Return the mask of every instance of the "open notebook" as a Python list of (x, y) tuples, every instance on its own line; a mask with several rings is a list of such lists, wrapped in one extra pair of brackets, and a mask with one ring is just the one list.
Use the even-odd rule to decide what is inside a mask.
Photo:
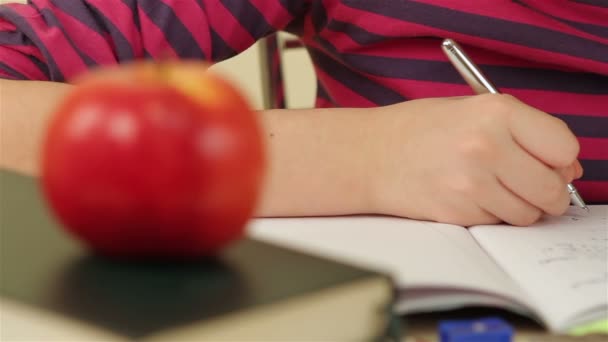
[(251, 236), (297, 249), (391, 273), (401, 292), (395, 308), (400, 313), (412, 313), (476, 305), (493, 306), (515, 311), (537, 320), (553, 331), (564, 332), (580, 324), (608, 317), (608, 205), (591, 206), (590, 215), (573, 209), (561, 217), (547, 217), (531, 227), (515, 227), (504, 225), (471, 227), (467, 229), (458, 226), (390, 217), (357, 216), (349, 217), (257, 219), (248, 229)]

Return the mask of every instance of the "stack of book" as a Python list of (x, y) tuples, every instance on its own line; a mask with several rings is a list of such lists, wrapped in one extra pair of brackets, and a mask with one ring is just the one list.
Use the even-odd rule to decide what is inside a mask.
[(394, 292), (389, 278), (381, 274), (293, 251), (251, 239), (245, 239), (231, 246), (215, 257), (185, 262), (127, 262), (107, 259), (94, 255), (63, 231), (50, 214), (40, 194), (37, 180), (6, 171), (0, 171), (0, 340), (132, 340), (145, 341), (292, 340), (370, 340), (397, 333), (391, 307)]

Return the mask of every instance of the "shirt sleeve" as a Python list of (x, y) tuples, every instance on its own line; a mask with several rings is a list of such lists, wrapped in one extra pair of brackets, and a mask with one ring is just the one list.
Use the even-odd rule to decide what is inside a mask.
[(92, 67), (120, 63), (141, 58), (164, 59), (176, 58), (205, 60), (213, 62), (220, 61), (242, 52), (262, 37), (284, 28), (306, 9), (306, 0), (31, 0), (26, 4), (10, 4), (0, 5), (0, 78), (56, 81), (65, 82)]

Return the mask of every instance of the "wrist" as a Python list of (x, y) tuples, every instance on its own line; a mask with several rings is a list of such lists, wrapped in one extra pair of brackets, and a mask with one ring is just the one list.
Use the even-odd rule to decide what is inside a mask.
[(394, 138), (394, 134), (392, 131), (396, 128), (397, 120), (390, 106), (368, 109), (363, 109), (361, 115), (363, 116), (362, 123), (366, 126), (361, 140), (356, 141), (353, 145), (359, 148), (361, 162), (358, 164), (360, 168), (359, 172), (362, 184), (361, 191), (361, 203), (363, 212), (373, 214), (391, 214), (385, 203), (386, 188), (391, 186), (389, 175), (386, 174), (386, 170), (394, 166), (389, 165), (394, 162), (391, 147), (398, 143)]
[[(369, 213), (384, 215), (395, 215), (404, 216), (408, 206), (407, 195), (416, 187), (411, 187), (410, 180), (406, 179), (409, 165), (403, 163), (404, 159), (415, 164), (414, 158), (420, 146), (412, 145), (407, 137), (412, 136), (417, 125), (415, 121), (418, 116), (411, 113), (416, 110), (417, 101), (408, 101), (408, 102), (376, 108), (369, 115), (370, 138), (368, 142), (365, 182), (366, 186), (366, 203)], [(409, 158), (404, 156), (409, 154)]]

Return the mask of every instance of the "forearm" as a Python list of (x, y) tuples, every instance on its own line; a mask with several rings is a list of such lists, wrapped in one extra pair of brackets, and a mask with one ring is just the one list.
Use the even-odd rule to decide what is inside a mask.
[[(373, 116), (360, 109), (314, 109), (310, 110), (273, 110), (260, 112), (268, 155), (268, 170), (257, 216), (284, 216), (348, 214), (368, 211), (367, 194), (367, 161), (374, 138), (371, 133), (374, 125)], [(0, 80), (0, 167), (32, 175), (39, 175), (39, 150), (49, 116), (58, 102), (72, 86), (60, 83)]]
[(13, 81), (0, 79), (0, 167), (13, 170), (32, 175), (37, 175), (39, 170), (38, 159), (41, 142), (48, 119), (57, 103), (72, 86), (61, 83), (31, 81)]
[(257, 215), (262, 216), (293, 216), (353, 214), (369, 212), (371, 207), (368, 184), (374, 170), (370, 162), (377, 140), (373, 133), (376, 129), (377, 121), (366, 109), (310, 109), (308, 110), (273, 110), (264, 112), (263, 116), (267, 147), (269, 157), (265, 188)]

